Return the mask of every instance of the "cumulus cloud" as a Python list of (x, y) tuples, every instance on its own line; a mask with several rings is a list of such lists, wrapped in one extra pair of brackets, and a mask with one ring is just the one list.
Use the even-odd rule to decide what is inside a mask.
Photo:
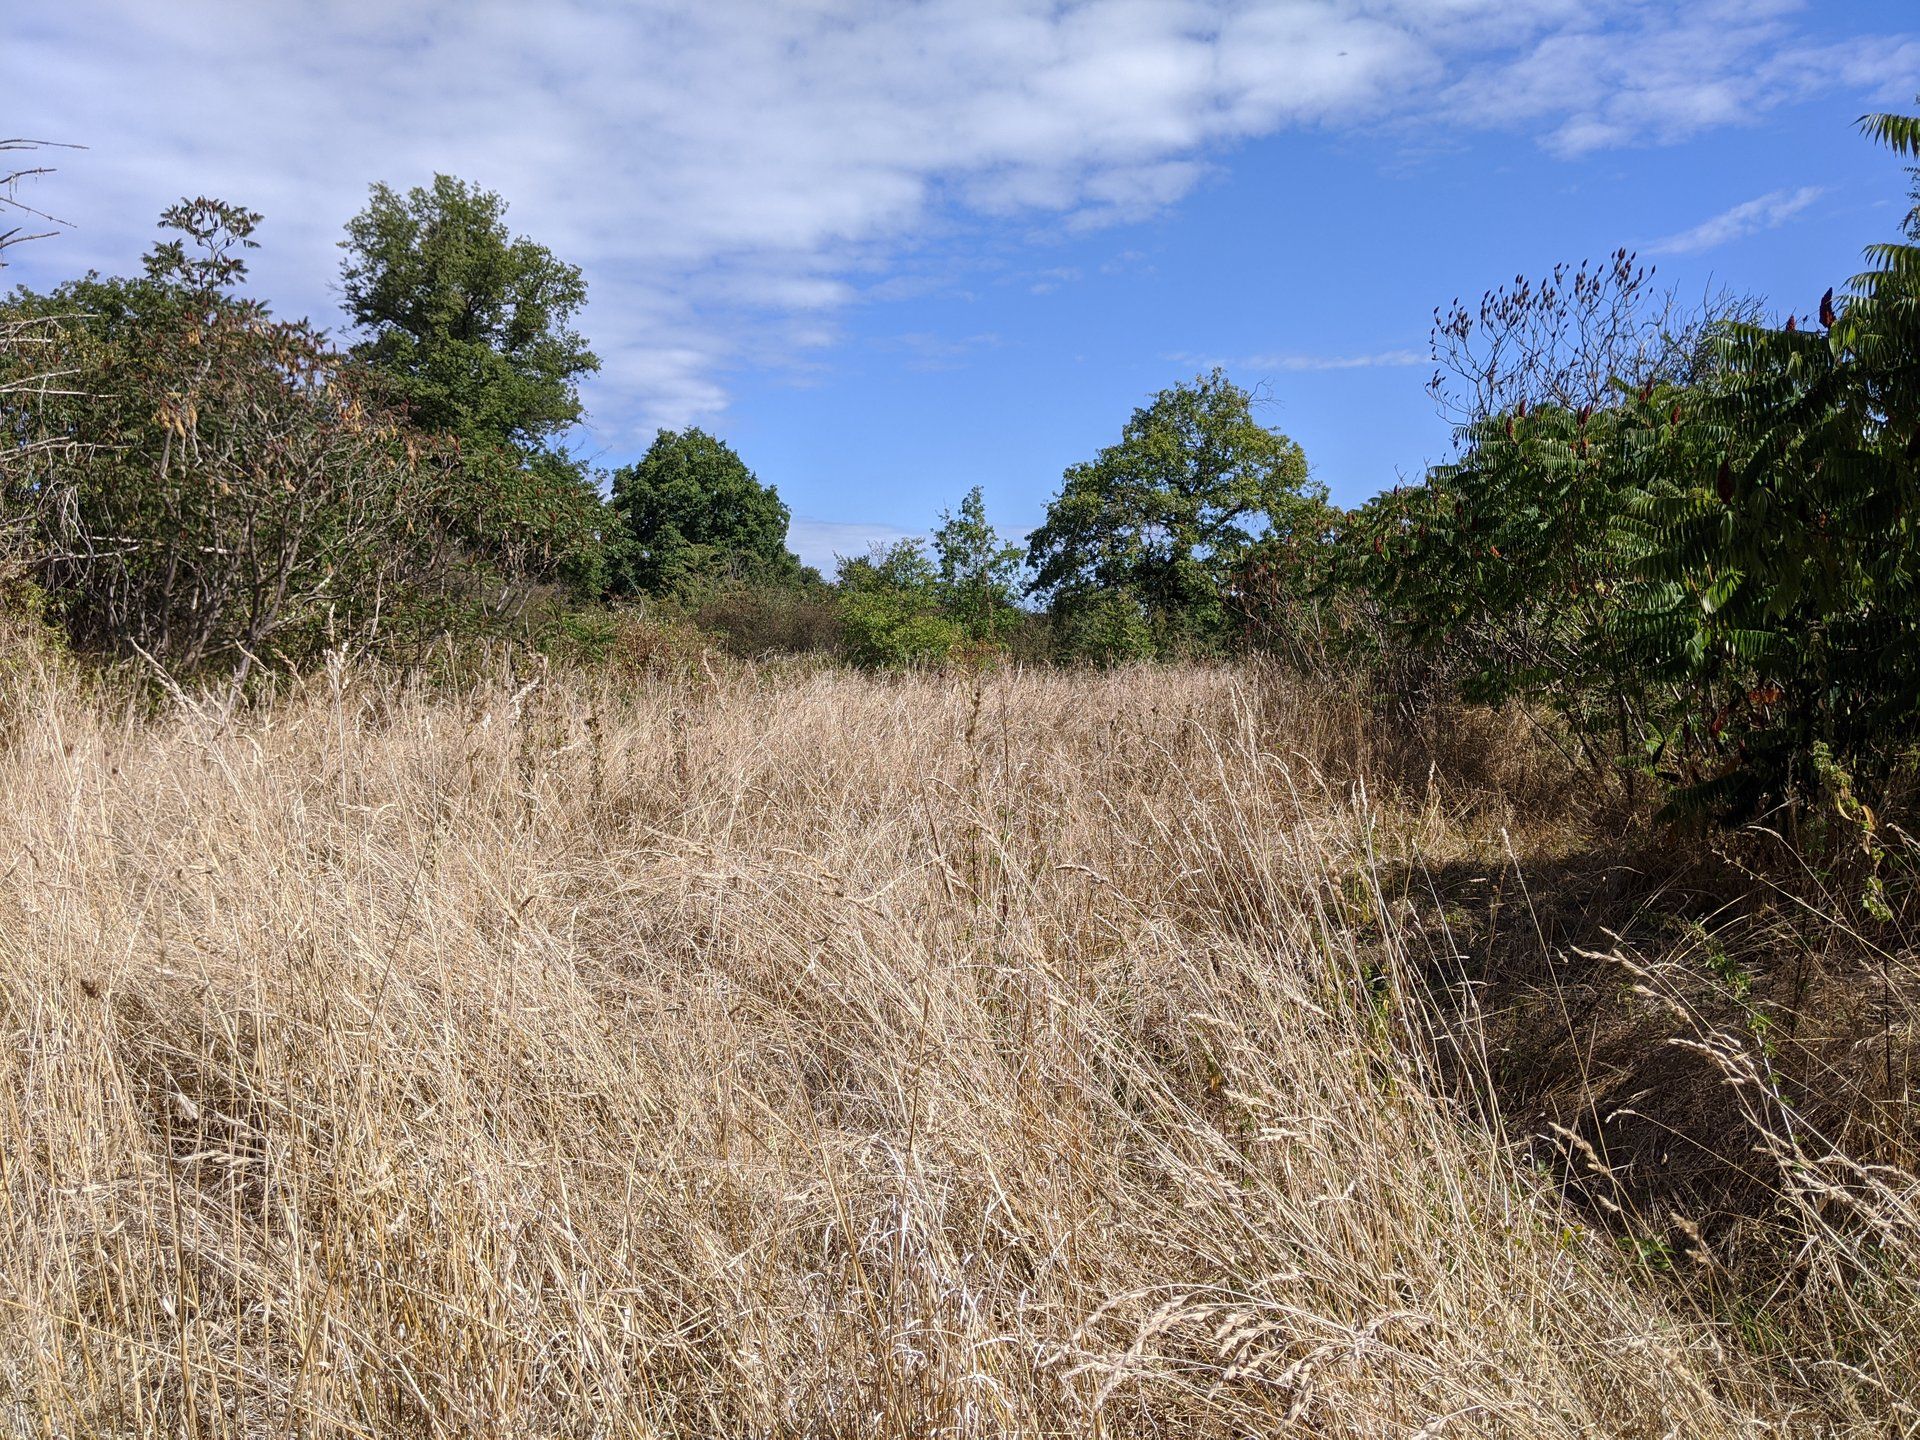
[(1137, 217), (1176, 202), (1211, 172), (1232, 143), (1290, 127), (1405, 123), (1530, 129), (1560, 153), (1675, 140), (1824, 88), (1896, 96), (1920, 86), (1920, 37), (1887, 35), (1833, 50), (1809, 45), (1790, 0), (1224, 0), (549, 0), (317, 0), (294, 6), (235, 0), (71, 0), (9, 16), (0, 69), (6, 128), (89, 145), (49, 190), (48, 204), (79, 222), (75, 232), (20, 262), (24, 278), (131, 266), (149, 241), (151, 218), (181, 193), (222, 194), (268, 214), (255, 287), (286, 311), (333, 316), (334, 240), (373, 180), (415, 185), (444, 170), (499, 190), (512, 200), (511, 223), (585, 268), (592, 294), (585, 326), (608, 363), (588, 392), (599, 446), (630, 449), (658, 425), (711, 419), (725, 409), (731, 373), (750, 364), (797, 364), (836, 338), (835, 312), (917, 278), (898, 264), (908, 250), (985, 216), (1039, 217), (1067, 231)]
[(1657, 241), (1646, 248), (1650, 254), (1689, 254), (1702, 252), (1765, 230), (1777, 228), (1804, 212), (1825, 192), (1820, 186), (1806, 186), (1795, 189), (1774, 191), (1734, 206), (1684, 231)]

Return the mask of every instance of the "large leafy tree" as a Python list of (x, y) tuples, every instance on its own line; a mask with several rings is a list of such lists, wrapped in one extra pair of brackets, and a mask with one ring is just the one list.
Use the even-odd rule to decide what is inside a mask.
[(545, 445), (581, 418), (578, 381), (598, 368), (598, 361), (571, 324), (587, 293), (581, 272), (532, 240), (509, 235), (502, 197), (446, 175), (437, 175), (431, 188), (416, 187), (402, 194), (381, 183), (372, 186), (370, 203), (347, 225), (341, 278), (347, 309), (364, 338), (354, 352), (389, 377), (421, 426), (453, 434), (464, 442), (493, 441), (530, 449)]
[(559, 442), (582, 415), (578, 386), (600, 364), (572, 323), (587, 294), (580, 270), (526, 237), (511, 236), (500, 195), (440, 174), (431, 185), (400, 192), (376, 183), (367, 206), (347, 224), (341, 280), (347, 309), (361, 338), (352, 352), (380, 376), (419, 427), (457, 438), (473, 485), (487, 503), (475, 507), (475, 531), (466, 538), (481, 551), (590, 590), (600, 582), (598, 490)]
[(1215, 643), (1225, 632), (1229, 616), (1224, 596), (1231, 573), (1260, 536), (1317, 524), (1325, 493), (1309, 480), (1305, 455), (1295, 442), (1255, 418), (1252, 395), (1218, 371), (1162, 391), (1126, 423), (1120, 441), (1065, 472), (1063, 488), (1029, 542), (1028, 558), (1035, 575), (1029, 591), (1046, 596), (1069, 634), (1079, 612), (1121, 608), (1140, 614), (1159, 647)]
[(613, 473), (610, 505), (618, 527), (610, 566), (612, 590), (623, 594), (692, 595), (730, 580), (770, 584), (797, 584), (818, 576), (804, 568), (785, 543), (791, 514), (773, 486), (762, 484), (730, 446), (696, 427), (679, 432), (661, 429), (643, 459)]

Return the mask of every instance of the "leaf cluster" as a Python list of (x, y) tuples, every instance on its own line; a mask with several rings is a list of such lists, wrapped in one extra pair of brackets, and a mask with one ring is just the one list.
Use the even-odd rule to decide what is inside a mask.
[(696, 427), (680, 432), (660, 430), (642, 460), (613, 472), (609, 505), (617, 530), (610, 563), (610, 588), (614, 594), (696, 598), (726, 584), (796, 586), (817, 579), (786, 546), (791, 513), (773, 486), (763, 484), (728, 444)]
[(1225, 598), (1233, 573), (1258, 539), (1319, 525), (1325, 493), (1309, 479), (1304, 452), (1292, 439), (1260, 423), (1253, 413), (1254, 396), (1216, 371), (1162, 391), (1129, 419), (1118, 442), (1065, 472), (1062, 489), (1029, 541), (1030, 593), (1047, 599), (1067, 633), (1073, 633), (1075, 612), (1098, 606), (1112, 620), (1117, 601), (1138, 613), (1157, 650), (1216, 646), (1230, 633), (1231, 615)]

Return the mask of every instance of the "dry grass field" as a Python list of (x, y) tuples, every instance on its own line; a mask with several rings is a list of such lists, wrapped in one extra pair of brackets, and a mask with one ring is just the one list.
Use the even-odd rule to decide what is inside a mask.
[[(456, 691), (339, 671), (234, 717), (179, 701), (147, 715), (21, 650), (0, 681), (0, 1431), (20, 1437), (1051, 1436), (1696, 1437), (1896, 1433), (1910, 1424), (1912, 1312), (1881, 1296), (1844, 1354), (1832, 1330), (1744, 1338), (1574, 1206), (1473, 1081), (1490, 1067), (1468, 990), (1434, 983), (1431, 936), (1403, 921), (1388, 878), (1412, 856), (1468, 857), (1537, 817), (1519, 777), (1508, 795), (1396, 784), (1335, 705), (1228, 667), (906, 678), (742, 666), (688, 676), (506, 675)], [(1854, 1198), (1879, 1183), (1888, 1274), (1911, 1259), (1916, 1208), (1895, 1172), (1863, 1170)]]

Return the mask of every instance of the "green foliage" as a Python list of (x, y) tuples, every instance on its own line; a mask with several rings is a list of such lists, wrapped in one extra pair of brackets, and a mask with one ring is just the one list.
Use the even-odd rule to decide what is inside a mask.
[(1920, 722), (1920, 293), (1920, 247), (1890, 244), (1870, 251), (1876, 267), (1855, 280), (1849, 298), (1822, 301), (1824, 326), (1736, 327), (1722, 342), (1723, 374), (1677, 427), (1642, 423), (1629, 456), (1636, 485), (1620, 530), (1636, 576), (1621, 623), (1637, 661), (1684, 698), (1663, 742), (1679, 808), (1741, 814), (1814, 787), (1816, 745), (1821, 744), (1870, 792), (1889, 777)]
[(1094, 460), (1070, 467), (1043, 524), (1029, 539), (1029, 561), (1036, 575), (1029, 591), (1049, 598), (1066, 635), (1087, 631), (1074, 614), (1093, 605), (1103, 612), (1090, 631), (1112, 637), (1135, 629), (1114, 623), (1127, 610), (1112, 597), (1121, 595), (1137, 607), (1156, 651), (1212, 647), (1225, 638), (1230, 624), (1224, 593), (1232, 572), (1260, 535), (1282, 535), (1317, 524), (1325, 494), (1308, 480), (1305, 457), (1298, 444), (1254, 419), (1252, 396), (1218, 371), (1163, 391), (1130, 418), (1118, 443), (1102, 450)]
[(1348, 600), (1337, 584), (1342, 511), (1310, 495), (1289, 528), (1264, 536), (1247, 548), (1233, 569), (1223, 596), (1240, 642), (1279, 656), (1300, 669), (1323, 672), (1339, 661), (1344, 639), (1356, 624)]
[[(1518, 407), (1467, 426), (1463, 460), (1432, 472), (1425, 485), (1371, 501), (1347, 525), (1345, 579), (1374, 599), (1413, 646), (1446, 656), (1474, 699), (1521, 698), (1556, 709), (1571, 740), (1597, 762), (1616, 757), (1651, 770), (1668, 789), (1671, 815), (1733, 818), (1815, 792), (1835, 765), (1866, 793), (1881, 793), (1901, 769), (1920, 729), (1920, 246), (1888, 244), (1869, 250), (1870, 267), (1844, 297), (1824, 296), (1815, 316), (1772, 327), (1734, 317), (1708, 327), (1685, 375), (1616, 378), (1603, 405)], [(1920, 120), (1881, 115), (1866, 122), (1869, 132), (1910, 155), (1920, 151)]]
[(469, 548), (507, 574), (558, 584), (578, 599), (600, 597), (606, 588), (609, 558), (604, 533), (608, 522), (594, 476), (579, 459), (558, 450), (537, 450), (523, 455), (497, 445), (456, 448), (462, 496), (454, 533)]
[(1410, 700), (1443, 688), (1487, 704), (1520, 698), (1559, 717), (1551, 732), (1599, 776), (1628, 756), (1637, 762), (1662, 728), (1671, 697), (1650, 681), (1611, 624), (1629, 567), (1616, 530), (1634, 484), (1624, 454), (1637, 415), (1672, 415), (1717, 364), (1713, 339), (1752, 304), (1722, 295), (1689, 312), (1652, 286), (1652, 273), (1623, 248), (1601, 262), (1559, 267), (1535, 282), (1521, 277), (1470, 307), (1457, 301), (1437, 314), (1431, 343), (1438, 370), (1429, 388), (1443, 412), (1457, 417), (1461, 459), (1430, 471), (1423, 483), (1378, 497), (1345, 518), (1336, 573), (1347, 642)]
[(933, 536), (939, 592), (947, 614), (969, 641), (989, 643), (1004, 641), (1021, 622), (1018, 599), (1024, 562), (1023, 548), (1000, 538), (986, 517), (982, 488), (975, 485), (962, 500), (957, 513), (944, 511)]
[(1558, 712), (1566, 735), (1588, 764), (1604, 770), (1620, 755), (1639, 752), (1653, 722), (1646, 677), (1610, 623), (1628, 565), (1614, 532), (1630, 489), (1620, 451), (1631, 413), (1618, 403), (1600, 410), (1545, 407), (1494, 417), (1466, 427), (1462, 460), (1430, 471), (1425, 484), (1379, 496), (1349, 516), (1345, 530), (1345, 578), (1376, 601), (1399, 640), (1432, 658), (1468, 700), (1490, 704), (1521, 697)]
[(598, 491), (583, 466), (559, 449), (558, 438), (581, 418), (578, 382), (600, 364), (571, 324), (587, 293), (580, 272), (528, 238), (509, 236), (501, 196), (440, 174), (431, 187), (400, 192), (375, 184), (368, 206), (348, 223), (341, 274), (346, 307), (364, 338), (352, 352), (383, 379), (392, 398), (420, 428), (457, 438), (468, 482), (477, 493), (466, 541), (514, 570), (529, 570), (591, 594), (603, 581)]
[[(1644, 402), (1633, 410), (1622, 456), (1632, 485), (1617, 533), (1633, 574), (1615, 626), (1635, 663), (1677, 699), (1654, 753), (1673, 788), (1673, 813), (1743, 816), (1785, 799), (1810, 795), (1837, 769), (1871, 795), (1884, 791), (1920, 731), (1920, 323), (1920, 246), (1889, 243), (1868, 250), (1870, 267), (1839, 300), (1829, 291), (1807, 323), (1729, 325), (1717, 343), (1717, 372), (1668, 417)], [(1920, 148), (1920, 121), (1876, 115), (1865, 122), (1867, 132), (1911, 156)]]
[(441, 615), (455, 590), (461, 552), (452, 535), (463, 521), (451, 455), (411, 430), (371, 392), (364, 375), (304, 323), (274, 320), (262, 304), (233, 296), (259, 216), (204, 198), (172, 207), (162, 224), (183, 236), (155, 247), (142, 279), (74, 281), (45, 296), (18, 292), (7, 303), (7, 322), (42, 321), (38, 362), (67, 381), (45, 393), (9, 391), (10, 359), (0, 355), (0, 430), (18, 442), (0, 460), (0, 502), (21, 539), (32, 578), (75, 641), (86, 648), (144, 652), (171, 667), (245, 673), (260, 659), (299, 663), (329, 644), (384, 644)]
[(1138, 599), (1126, 591), (1108, 590), (1089, 593), (1056, 617), (1055, 652), (1060, 658), (1100, 665), (1114, 665), (1152, 659), (1157, 651), (1154, 625)]
[(347, 310), (367, 337), (354, 353), (393, 380), (397, 394), (422, 428), (454, 434), (465, 444), (488, 442), (527, 451), (544, 445), (581, 418), (578, 379), (598, 368), (598, 361), (569, 323), (586, 298), (582, 273), (530, 239), (509, 237), (502, 197), (446, 175), (436, 175), (431, 189), (416, 187), (401, 195), (382, 183), (372, 186), (370, 204), (348, 223), (341, 282)]
[(643, 459), (613, 474), (610, 506), (619, 528), (613, 547), (611, 586), (615, 593), (694, 597), (731, 583), (798, 585), (820, 577), (804, 569), (785, 543), (791, 514), (772, 486), (762, 484), (729, 445), (695, 427), (680, 433), (661, 429)]
[(888, 546), (876, 545), (868, 556), (842, 560), (838, 582), (842, 627), (850, 657), (863, 665), (896, 666), (943, 662), (965, 638), (963, 628), (942, 611), (939, 573), (919, 539), (905, 539)]

